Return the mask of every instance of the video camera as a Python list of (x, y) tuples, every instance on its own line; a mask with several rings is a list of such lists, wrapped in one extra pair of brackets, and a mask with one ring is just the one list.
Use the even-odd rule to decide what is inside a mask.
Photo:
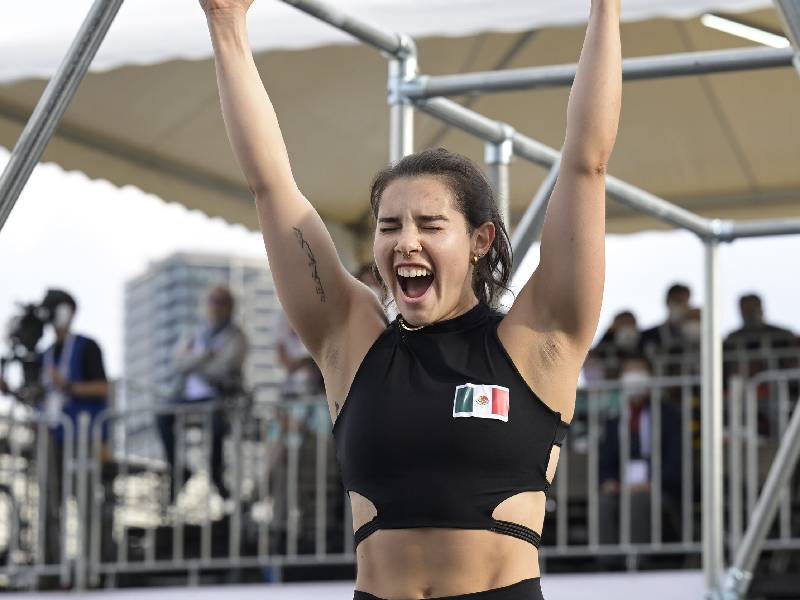
[(23, 384), (15, 393), (18, 397), (29, 396), (39, 390), (41, 365), (36, 349), (37, 345), (44, 333), (45, 325), (52, 323), (55, 317), (56, 307), (65, 303), (75, 306), (75, 302), (71, 295), (61, 290), (49, 289), (41, 303), (37, 304), (27, 303), (18, 303), (20, 312), (9, 321), (6, 336), (9, 349), (7, 356), (0, 358), (0, 378), (4, 375), (6, 366), (14, 361), (21, 364), (23, 376)]

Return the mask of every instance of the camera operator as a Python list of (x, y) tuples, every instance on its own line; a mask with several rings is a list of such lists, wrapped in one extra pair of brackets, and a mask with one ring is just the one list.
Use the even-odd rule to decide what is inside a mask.
[[(106, 408), (109, 388), (103, 364), (102, 352), (97, 342), (86, 336), (72, 332), (71, 328), (77, 308), (76, 300), (64, 290), (49, 290), (37, 311), (42, 322), (51, 325), (55, 334), (55, 341), (42, 353), (38, 354), (39, 382), (42, 392), (36, 403), (40, 413), (50, 425), (50, 439), (47, 462), (48, 466), (46, 498), (47, 516), (46, 523), (45, 559), (48, 564), (57, 563), (65, 558), (61, 556), (60, 547), (62, 517), (61, 512), (63, 481), (64, 429), (60, 422), (63, 414), (71, 421), (73, 430), (77, 436), (79, 415), (86, 412), (93, 423), (97, 415)], [(10, 390), (8, 385), (0, 377), (0, 392), (22, 397)], [(107, 437), (104, 430), (103, 441)]]

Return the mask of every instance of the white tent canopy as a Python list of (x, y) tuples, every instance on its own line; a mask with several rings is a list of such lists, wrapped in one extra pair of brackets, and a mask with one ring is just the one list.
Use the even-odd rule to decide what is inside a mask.
[[(133, 0), (125, 2), (43, 158), (121, 186), (131, 185), (214, 216), (256, 228), (252, 199), (230, 152), (221, 119), (206, 24), (196, 0)], [(796, 167), (800, 82), (794, 69), (788, 68), (626, 83), (619, 139), (610, 168), (614, 175), (705, 216), (739, 218), (799, 216), (800, 172)], [(374, 49), (358, 45), (337, 30), (274, 0), (256, 0), (250, 16), (250, 31), (258, 65), (276, 107), (299, 185), (328, 222), (344, 224), (364, 240), (369, 179), (388, 159), (388, 108), (386, 102), (386, 60)], [(503, 0), (497, 3), (472, 0), (341, 0), (336, 7), (385, 29), (413, 34), (418, 41), (421, 72), (433, 75), (575, 62), (579, 56), (590, 0)], [(91, 4), (90, 0), (42, 0), (4, 7), (0, 49), (0, 145), (12, 148), (46, 83), (42, 77), (53, 73)], [(769, 0), (623, 0), (623, 53), (629, 57), (748, 47), (753, 43), (704, 27), (696, 16), (707, 11), (750, 11), (742, 18), (772, 31), (782, 27)], [(514, 125), (520, 132), (558, 148), (563, 140), (568, 88), (455, 98), (479, 112)], [(483, 162), (483, 143), (421, 114), (415, 124), (416, 148), (442, 144)], [(519, 159), (512, 167), (510, 197), (512, 223), (525, 210), (546, 172)], [(663, 225), (611, 202), (607, 228), (613, 233)]]
[[(407, 33), (415, 37), (464, 36), (486, 31), (507, 32), (584, 23), (588, 14), (589, 0), (504, 0), (500, 3), (464, 0), (341, 0), (335, 3), (338, 9), (360, 17), (386, 29)], [(92, 70), (107, 70), (126, 65), (152, 64), (175, 59), (201, 59), (212, 55), (203, 15), (196, 0), (136, 0), (124, 3), (93, 63)], [(15, 58), (0, 62), (0, 82), (23, 78), (48, 76), (53, 73), (92, 2), (88, 0), (39, 0), (4, 6), (0, 40), (0, 56)], [(275, 0), (256, 0), (250, 12), (249, 24), (255, 52), (279, 49), (303, 49), (341, 43), (355, 43), (349, 36)], [(770, 0), (623, 0), (623, 21), (636, 21), (660, 17), (683, 19), (714, 10), (733, 12), (754, 10), (771, 6)]]

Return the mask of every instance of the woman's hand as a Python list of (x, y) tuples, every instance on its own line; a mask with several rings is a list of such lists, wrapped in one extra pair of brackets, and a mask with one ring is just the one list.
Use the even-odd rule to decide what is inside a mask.
[(208, 17), (214, 14), (229, 14), (238, 13), (245, 14), (252, 4), (254, 0), (199, 0), (202, 8)]

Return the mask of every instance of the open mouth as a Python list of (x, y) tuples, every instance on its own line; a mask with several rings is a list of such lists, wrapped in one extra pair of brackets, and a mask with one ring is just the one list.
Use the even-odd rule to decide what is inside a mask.
[(418, 299), (425, 295), (433, 283), (434, 277), (433, 273), (429, 269), (422, 267), (408, 267), (402, 266), (397, 268), (397, 278), (401, 289), (404, 295), (409, 299), (413, 300)]

